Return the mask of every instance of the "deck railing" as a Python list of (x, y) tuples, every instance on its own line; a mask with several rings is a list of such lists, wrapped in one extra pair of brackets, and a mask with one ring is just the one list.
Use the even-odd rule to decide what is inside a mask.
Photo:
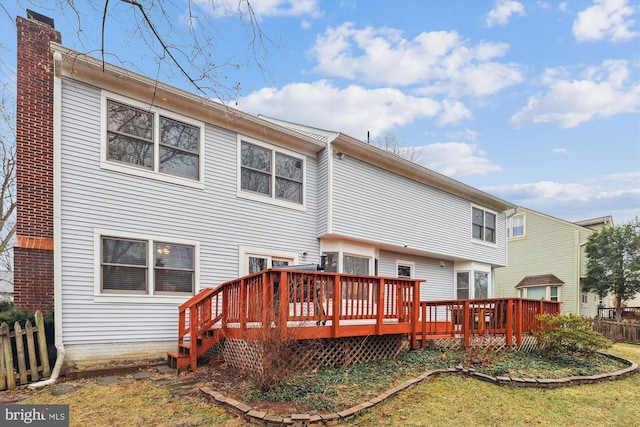
[(535, 331), (539, 328), (540, 322), (536, 319), (537, 315), (545, 313), (558, 314), (560, 310), (560, 303), (553, 301), (537, 300), (514, 298), (494, 298), (490, 299), (424, 301), (420, 303), (420, 333), (423, 338), (422, 343), (423, 347), (427, 338), (448, 337), (462, 337), (464, 346), (469, 347), (471, 336), (487, 335), (504, 336), (507, 346), (517, 345), (521, 345), (523, 333)]
[(300, 339), (392, 334), (408, 334), (412, 348), (416, 348), (418, 339), (425, 345), (426, 339), (438, 337), (461, 337), (465, 346), (469, 345), (471, 336), (489, 334), (506, 336), (507, 345), (521, 344), (522, 334), (538, 329), (537, 315), (543, 313), (559, 313), (558, 302), (518, 299), (506, 299), (419, 301), (420, 284), (423, 280), (415, 279), (352, 275), (334, 273), (271, 269), (230, 281), (211, 289), (205, 289), (181, 305), (179, 309), (179, 348), (189, 349), (190, 365), (196, 367), (196, 359), (204, 350), (222, 337), (248, 339), (259, 339), (266, 330), (273, 331), (275, 327), (281, 336)]

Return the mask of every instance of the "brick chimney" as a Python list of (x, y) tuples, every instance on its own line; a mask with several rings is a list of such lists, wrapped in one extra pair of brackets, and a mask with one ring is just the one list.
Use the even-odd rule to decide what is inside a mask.
[(50, 42), (61, 43), (61, 34), (53, 28), (53, 20), (28, 10), (27, 19), (17, 16), (17, 56), (16, 173), (17, 209), (16, 236), (14, 246), (14, 302), (17, 308), (32, 311), (38, 309), (47, 311), (52, 308), (54, 296), (53, 243), (54, 221), (53, 181), (54, 111), (53, 101), (54, 95), (54, 66)]

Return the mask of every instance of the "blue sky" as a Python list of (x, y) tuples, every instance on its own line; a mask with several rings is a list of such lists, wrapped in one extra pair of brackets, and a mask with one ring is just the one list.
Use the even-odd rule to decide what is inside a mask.
[[(175, 1), (169, 10), (171, 29), (166, 21), (157, 20), (158, 30), (174, 44), (186, 34), (206, 29), (211, 43), (205, 52), (218, 60), (221, 80), (227, 87), (239, 83), (240, 92), (224, 100), (248, 113), (264, 115), (345, 133), (362, 141), (388, 131), (396, 135), (404, 146), (414, 148), (422, 165), (522, 206), (573, 222), (611, 214), (618, 225), (640, 215), (640, 2), (619, 0), (594, 1), (374, 0), (253, 0), (251, 4), (259, 25), (266, 38), (263, 51), (257, 51), (260, 67), (254, 60), (249, 28), (238, 24), (235, 1)], [(15, 77), (15, 15), (25, 16), (25, 7), (54, 18), (65, 46), (99, 56), (102, 1), (76, 2), (83, 20), (80, 34), (76, 18), (61, 1), (15, 1), (0, 5), (0, 79), (11, 87)], [(111, 0), (107, 25), (107, 60), (193, 92), (197, 92), (167, 60), (158, 62), (136, 28), (142, 17), (128, 4)], [(196, 57), (182, 63), (197, 66)]]

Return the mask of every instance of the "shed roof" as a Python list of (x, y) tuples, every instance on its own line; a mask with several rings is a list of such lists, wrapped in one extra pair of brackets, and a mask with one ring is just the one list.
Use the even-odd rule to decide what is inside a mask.
[(564, 284), (564, 282), (552, 274), (545, 274), (541, 275), (537, 275), (527, 276), (520, 281), (515, 287), (518, 288), (534, 286), (555, 284), (560, 285)]

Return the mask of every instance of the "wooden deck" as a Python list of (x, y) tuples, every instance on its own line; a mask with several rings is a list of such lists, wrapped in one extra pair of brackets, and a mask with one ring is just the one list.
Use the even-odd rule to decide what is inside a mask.
[(507, 346), (520, 345), (523, 334), (537, 329), (536, 315), (543, 313), (560, 313), (559, 302), (509, 298), (499, 299), (419, 301), (420, 284), (425, 280), (339, 274), (333, 273), (270, 269), (224, 283), (215, 288), (205, 289), (179, 306), (178, 351), (168, 354), (170, 365), (179, 369), (196, 369), (198, 358), (222, 339), (229, 338), (248, 340), (264, 340), (266, 330), (278, 332), (281, 337), (300, 339), (336, 338), (375, 335), (406, 334), (413, 349), (418, 348), (418, 341), (424, 347), (430, 338), (460, 338), (464, 346), (468, 348), (472, 336), (489, 335), (505, 337)]

